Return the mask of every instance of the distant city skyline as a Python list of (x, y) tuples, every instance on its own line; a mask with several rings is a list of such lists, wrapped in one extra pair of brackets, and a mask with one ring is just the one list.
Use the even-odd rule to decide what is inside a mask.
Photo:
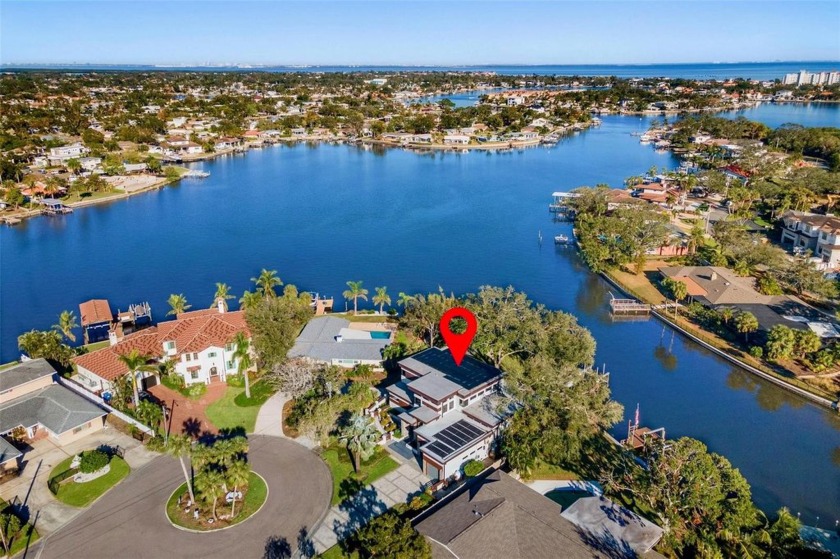
[(548, 2), (329, 2), (190, 2), (60, 2), (3, 0), (0, 21), (0, 64), (60, 64), (329, 66), (378, 65), (418, 66), (648, 64), (840, 61), (840, 1), (721, 2), (717, 1), (675, 2), (642, 1)]

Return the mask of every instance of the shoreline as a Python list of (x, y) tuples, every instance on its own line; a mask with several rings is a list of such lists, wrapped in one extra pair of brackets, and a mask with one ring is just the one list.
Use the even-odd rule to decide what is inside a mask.
[[(780, 375), (763, 371), (743, 361), (737, 357), (709, 343), (673, 321), (655, 309), (651, 309), (652, 315), (662, 323), (699, 345), (742, 369), (767, 381), (787, 391), (795, 394), (815, 404), (840, 414), (840, 398), (834, 401), (810, 389), (806, 389), (792, 384)], [(597, 274), (614, 287), (629, 297), (635, 298), (646, 303), (645, 299), (635, 294), (627, 287), (617, 279), (611, 276), (606, 272), (601, 272)]]

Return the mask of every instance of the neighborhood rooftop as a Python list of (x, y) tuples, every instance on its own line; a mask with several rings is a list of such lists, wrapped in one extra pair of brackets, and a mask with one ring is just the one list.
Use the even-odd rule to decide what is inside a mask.
[(33, 359), (11, 367), (0, 372), (0, 393), (8, 391), (21, 385), (46, 376), (51, 376), (56, 373), (55, 369), (44, 359)]
[(88, 400), (66, 388), (57, 384), (53, 384), (0, 405), (0, 432), (6, 432), (19, 426), (28, 428), (38, 424), (42, 425), (54, 434), (58, 435), (87, 423), (107, 413)]
[(382, 361), (382, 350), (389, 344), (389, 340), (385, 338), (371, 338), (369, 333), (349, 329), (350, 324), (349, 320), (328, 316), (314, 318), (309, 321), (303, 329), (289, 353), (289, 357), (305, 357), (321, 361), (343, 360)]
[[(479, 361), (469, 355), (465, 356), (460, 366), (456, 365), (448, 349), (430, 348), (399, 362), (402, 367), (421, 376), (425, 376), (431, 374), (438, 375), (448, 383), (428, 379), (428, 385), (423, 384), (419, 386), (430, 386), (443, 390), (451, 383), (460, 387), (460, 392), (465, 393), (481, 385), (494, 380), (500, 376), (500, 371), (489, 365)], [(411, 385), (414, 388), (419, 381), (413, 381)]]

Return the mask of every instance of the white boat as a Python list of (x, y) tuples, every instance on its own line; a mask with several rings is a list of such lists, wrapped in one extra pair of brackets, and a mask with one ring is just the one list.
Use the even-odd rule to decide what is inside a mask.
[(568, 236), (561, 234), (554, 237), (555, 244), (562, 245), (568, 245), (570, 240)]

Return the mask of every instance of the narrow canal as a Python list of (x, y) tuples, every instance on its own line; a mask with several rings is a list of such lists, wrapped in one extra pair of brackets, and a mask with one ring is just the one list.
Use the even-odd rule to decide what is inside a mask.
[[(618, 187), (624, 177), (658, 166), (675, 166), (672, 156), (638, 144), (631, 132), (647, 129), (647, 118), (605, 116), (601, 127), (569, 137), (556, 146), (501, 153), (421, 154), (398, 150), (379, 152), (343, 146), (274, 147), (200, 164), (211, 176), (106, 205), (81, 209), (68, 217), (32, 219), (14, 228), (0, 228), (0, 362), (16, 358), (16, 336), (29, 328), (48, 328), (62, 309), (76, 309), (79, 302), (92, 297), (110, 298), (113, 308), (148, 299), (158, 320), (164, 318), (169, 293), (183, 293), (196, 308), (210, 305), (215, 282), (225, 281), (240, 294), (262, 267), (277, 270), (283, 281), (339, 298), (347, 280), (363, 280), (367, 289), (386, 285), (394, 300), (398, 292), (444, 289), (462, 293), (487, 284), (514, 285), (542, 304), (576, 314), (598, 339), (597, 362), (607, 364), (615, 397), (624, 404), (627, 418), (639, 403), (644, 425), (666, 427), (669, 437), (688, 435), (704, 440), (712, 450), (726, 455), (751, 482), (756, 502), (769, 512), (785, 504), (810, 524), (832, 525), (840, 516), (840, 417), (740, 371), (654, 321), (612, 322), (608, 312), (608, 285), (587, 271), (573, 251), (555, 248), (549, 239), (569, 226), (552, 222), (546, 209), (552, 191), (605, 182)], [(549, 242), (538, 244), (539, 232)]]

